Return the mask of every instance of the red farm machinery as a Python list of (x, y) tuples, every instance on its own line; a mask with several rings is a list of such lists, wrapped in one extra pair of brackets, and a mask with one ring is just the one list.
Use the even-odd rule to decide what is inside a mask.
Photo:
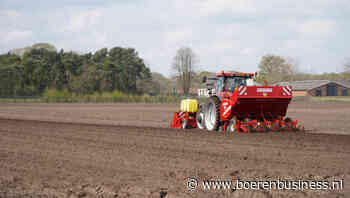
[(222, 71), (213, 77), (203, 78), (203, 83), (206, 83), (206, 89), (199, 90), (199, 96), (206, 96), (206, 102), (198, 103), (198, 101), (193, 99), (189, 99), (181, 101), (181, 111), (174, 113), (173, 121), (171, 123), (171, 128), (194, 128), (205, 129), (211, 131), (244, 132), (284, 131), (296, 131), (300, 130), (300, 126), (297, 121), (285, 116), (287, 111), (288, 106), (292, 99), (292, 88), (289, 86), (260, 86), (255, 83), (257, 73), (226, 72)]

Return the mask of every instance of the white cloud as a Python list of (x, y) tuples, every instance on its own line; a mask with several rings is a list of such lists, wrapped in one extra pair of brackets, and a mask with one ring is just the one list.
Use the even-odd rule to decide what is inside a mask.
[(192, 28), (182, 28), (180, 29), (176, 29), (173, 31), (168, 31), (164, 33), (164, 42), (171, 45), (175, 45), (175, 46), (180, 44), (183, 43), (183, 45), (187, 42), (193, 38)]
[(279, 18), (289, 16), (297, 17), (312, 16), (326, 16), (330, 14), (330, 12), (335, 12), (348, 9), (350, 5), (350, 2), (347, 0), (310, 0), (306, 1), (302, 0), (271, 0), (267, 1), (255, 0), (211, 0), (204, 0), (202, 1), (196, 1), (202, 15), (212, 16), (215, 15), (232, 16), (257, 17), (255, 16), (264, 17), (273, 16)]
[(3, 10), (3, 15), (7, 16), (12, 19), (15, 19), (21, 16), (21, 15), (18, 11), (12, 10), (5, 10), (4, 12)]
[[(191, 1), (183, 0), (173, 0), (153, 1), (146, 0), (134, 2), (122, 3), (116, 1), (106, 5), (102, 3), (97, 6), (85, 6), (75, 3), (71, 7), (68, 0), (64, 8), (55, 7), (34, 14), (30, 11), (24, 12), (15, 11), (7, 12), (0, 12), (1, 20), (0, 25), (6, 28), (1, 29), (0, 51), (5, 51), (17, 47), (24, 47), (30, 41), (43, 41), (52, 43), (59, 48), (82, 52), (94, 51), (103, 47), (113, 47), (118, 46), (135, 48), (144, 59), (149, 63), (152, 70), (168, 74), (171, 63), (177, 49), (184, 46), (191, 47), (195, 53), (199, 56), (202, 69), (216, 71), (218, 66), (223, 69), (230, 70), (255, 71), (261, 57), (267, 53), (272, 53), (283, 56), (300, 57), (300, 64), (322, 68), (325, 72), (330, 68), (325, 65), (343, 58), (350, 47), (340, 47), (350, 33), (350, 29), (346, 28), (349, 10), (349, 0), (311, 0), (307, 1), (287, 0), (272, 0), (268, 1), (250, 0), (195, 0)], [(97, 1), (91, 1), (92, 5), (96, 5)], [(5, 46), (3, 37), (7, 39)], [(328, 56), (333, 51), (334, 55)]]
[(303, 36), (317, 38), (322, 37), (326, 37), (333, 33), (337, 32), (336, 28), (336, 24), (334, 21), (330, 20), (316, 19), (312, 19), (314, 20), (308, 20), (303, 23), (299, 26), (298, 33), (299, 31), (302, 35)]
[(10, 26), (15, 26), (16, 22), (17, 24), (19, 20), (22, 15), (20, 12), (13, 10), (9, 9), (1, 10), (1, 7), (0, 9), (0, 23), (1, 29), (4, 29), (9, 27)]
[(251, 0), (234, 0), (236, 1), (228, 0), (214, 0), (216, 1), (210, 0), (204, 0), (206, 1), (201, 1), (200, 6), (200, 13), (203, 15), (213, 15), (218, 14), (224, 12), (229, 12), (233, 14), (248, 14), (253, 13), (258, 9), (254, 6), (258, 3)]
[(32, 32), (27, 30), (12, 30), (14, 31), (6, 32), (2, 32), (1, 35), (3, 42), (21, 42), (25, 40), (30, 39), (32, 35)]
[(74, 13), (74, 15), (67, 19), (69, 22), (66, 26), (62, 28), (64, 30), (62, 31), (76, 32), (80, 32), (90, 30), (99, 23), (99, 21), (101, 14), (99, 10), (94, 10), (90, 11), (85, 11), (78, 13)]
[(246, 55), (254, 56), (257, 52), (257, 49), (255, 48), (244, 48), (241, 53), (241, 54)]

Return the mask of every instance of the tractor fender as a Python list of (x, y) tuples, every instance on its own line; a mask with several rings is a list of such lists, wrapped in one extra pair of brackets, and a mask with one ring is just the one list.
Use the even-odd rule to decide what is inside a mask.
[(220, 110), (220, 120), (229, 120), (231, 117), (231, 113), (233, 106), (232, 101), (229, 99), (224, 99), (221, 101)]
[(238, 90), (237, 87), (231, 96), (230, 99), (233, 106), (235, 106), (238, 100)]

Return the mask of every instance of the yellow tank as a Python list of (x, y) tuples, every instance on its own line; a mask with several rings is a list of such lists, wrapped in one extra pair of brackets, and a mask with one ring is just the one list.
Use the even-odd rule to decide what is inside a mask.
[(198, 103), (197, 100), (193, 99), (184, 99), (186, 100), (181, 100), (181, 111), (186, 112), (190, 112), (192, 113), (197, 112), (198, 107)]

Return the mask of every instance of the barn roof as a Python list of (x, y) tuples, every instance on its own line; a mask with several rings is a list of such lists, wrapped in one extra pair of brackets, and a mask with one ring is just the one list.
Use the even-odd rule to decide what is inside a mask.
[(345, 87), (350, 88), (350, 81), (339, 81), (321, 80), (302, 80), (304, 81), (299, 81), (283, 82), (275, 83), (275, 85), (284, 86), (288, 85), (292, 86), (293, 90), (298, 91), (304, 91), (309, 90), (325, 85), (329, 83), (335, 83), (341, 85)]
[(334, 81), (337, 83), (345, 87), (350, 88), (350, 79), (346, 80), (340, 81)]

